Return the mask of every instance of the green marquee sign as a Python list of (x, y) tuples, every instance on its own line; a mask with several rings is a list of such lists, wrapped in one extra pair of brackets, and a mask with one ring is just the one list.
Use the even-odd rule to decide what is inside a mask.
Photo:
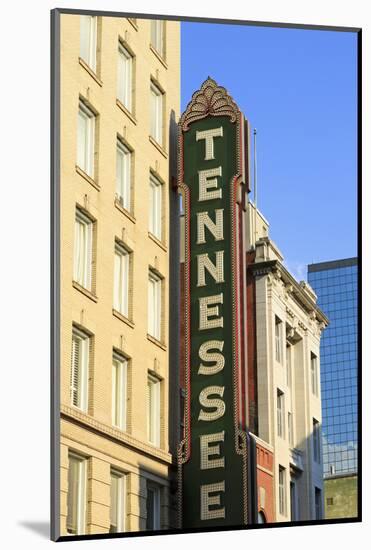
[(245, 159), (247, 124), (242, 114), (228, 92), (209, 77), (193, 96), (179, 123), (179, 163), (178, 184), (183, 196), (185, 212), (185, 401), (184, 437), (178, 451), (179, 481), (179, 505), (182, 528), (210, 528), (218, 526), (239, 526), (248, 524), (248, 471), (246, 421), (247, 395), (245, 335), (246, 331), (246, 317), (244, 305), (244, 285), (239, 284), (244, 273), (243, 234), (243, 210), (246, 193)]

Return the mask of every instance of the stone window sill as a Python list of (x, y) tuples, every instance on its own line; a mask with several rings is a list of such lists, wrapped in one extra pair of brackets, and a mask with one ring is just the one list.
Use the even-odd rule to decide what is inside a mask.
[(83, 170), (77, 165), (74, 167), (76, 168), (76, 172), (87, 181), (98, 191), (100, 191), (100, 187), (98, 183), (93, 179)]
[(112, 312), (115, 317), (122, 321), (126, 324), (132, 328), (134, 328), (135, 324), (125, 316), (118, 311), (114, 309), (113, 308)]
[(79, 58), (79, 63), (88, 73), (96, 82), (101, 88), (103, 84), (103, 83), (96, 74), (90, 66), (80, 57)]
[(161, 342), (154, 337), (147, 333), (147, 339), (156, 345), (163, 350), (166, 351), (167, 349), (166, 345)]
[(98, 297), (93, 293), (79, 284), (78, 282), (74, 281), (72, 281), (72, 284), (73, 288), (74, 288), (93, 301), (93, 302), (97, 303), (98, 301)]

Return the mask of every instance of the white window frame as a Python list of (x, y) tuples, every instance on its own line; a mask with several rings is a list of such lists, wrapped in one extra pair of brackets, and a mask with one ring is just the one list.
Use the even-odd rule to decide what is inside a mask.
[(80, 58), (96, 73), (96, 69), (97, 35), (97, 16), (81, 15), (80, 18)]
[(151, 104), (150, 109), (151, 122), (150, 126), (151, 136), (161, 147), (163, 144), (163, 97), (164, 95), (160, 88), (151, 80), (150, 91)]
[(118, 139), (116, 149), (116, 197), (120, 204), (124, 208), (129, 212), (131, 211), (131, 184), (132, 152), (122, 141)]
[(95, 123), (96, 115), (81, 99), (79, 102), (78, 117), (77, 144), (77, 166), (90, 177), (94, 179), (94, 172), (95, 140)]
[(148, 334), (161, 342), (162, 323), (161, 321), (162, 307), (162, 279), (151, 270), (149, 270), (148, 285)]
[(310, 362), (311, 366), (311, 380), (312, 394), (316, 396), (318, 396), (318, 359), (316, 355), (312, 352), (311, 353), (311, 358)]
[(279, 512), (280, 514), (285, 516), (286, 514), (286, 469), (280, 465), (279, 466), (278, 484), (279, 486)]
[(163, 186), (162, 182), (155, 176), (150, 172), (149, 199), (149, 232), (155, 236), (158, 240), (162, 241), (162, 220)]
[(76, 208), (75, 217), (74, 251), (74, 270), (73, 277), (74, 281), (90, 291), (92, 287), (92, 267), (93, 245), (93, 226), (94, 222), (78, 208)]
[(151, 20), (151, 45), (162, 58), (165, 58), (165, 24), (164, 20), (155, 19), (157, 20)]
[[(118, 471), (114, 469), (111, 469), (110, 478), (111, 483), (110, 488), (110, 533), (117, 533), (126, 531), (126, 507), (127, 493), (126, 482), (127, 474)], [(116, 516), (115, 520), (116, 524), (115, 526), (112, 522), (112, 510), (113, 498), (116, 498)], [(114, 496), (113, 491), (114, 487), (112, 479), (117, 479), (116, 493)]]
[[(147, 484), (147, 499), (149, 499), (149, 493), (152, 493), (153, 497), (153, 518), (151, 518), (151, 523), (153, 523), (153, 527), (151, 530), (161, 530), (161, 488), (157, 485), (153, 483), (148, 481)], [(147, 515), (147, 517), (147, 530), (151, 529), (148, 527), (149, 519)], [(147, 513), (148, 515), (148, 506), (147, 508)]]
[(90, 337), (76, 327), (73, 327), (72, 334), (71, 356), (70, 377), (70, 398), (71, 406), (75, 407), (85, 412), (87, 411), (88, 401), (88, 379), (89, 365), (90, 343)]
[(148, 372), (147, 381), (147, 438), (150, 443), (158, 447), (160, 446), (161, 438), (161, 380)]
[(114, 285), (113, 308), (127, 318), (129, 315), (129, 296), (130, 274), (130, 252), (116, 242), (115, 244), (114, 257)]
[(132, 110), (132, 89), (133, 67), (133, 56), (125, 46), (119, 41), (118, 52), (117, 84), (117, 97), (119, 100), (130, 113)]
[[(85, 534), (86, 527), (85, 523), (86, 511), (86, 495), (87, 473), (87, 467), (86, 469), (87, 462), (86, 458), (80, 456), (70, 451), (68, 456), (69, 460), (68, 483), (66, 529), (69, 535), (78, 535)], [(68, 523), (71, 513), (69, 509), (70, 495), (71, 486), (70, 488), (72, 467), (71, 464), (72, 460), (77, 464), (77, 470), (78, 474), (77, 485), (78, 485), (77, 492), (77, 501), (74, 505), (76, 506), (76, 532), (72, 531)]]
[(282, 364), (282, 354), (283, 356), (282, 349), (282, 345), (283, 337), (282, 339), (283, 324), (282, 320), (276, 315), (275, 316), (275, 358), (278, 363)]
[(112, 367), (112, 424), (124, 431), (127, 426), (127, 378), (128, 362), (126, 358), (114, 352), (113, 354)]
[(277, 389), (277, 433), (278, 437), (285, 438), (285, 424), (284, 426), (285, 418), (285, 412), (284, 393), (279, 389)]

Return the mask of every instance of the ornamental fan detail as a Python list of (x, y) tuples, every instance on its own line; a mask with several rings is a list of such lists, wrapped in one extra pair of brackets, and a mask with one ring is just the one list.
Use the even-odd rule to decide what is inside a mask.
[(187, 131), (191, 123), (209, 116), (229, 116), (232, 123), (236, 122), (239, 111), (238, 107), (225, 88), (218, 85), (214, 80), (209, 77), (202, 85), (200, 90), (194, 93), (189, 103), (180, 120), (180, 125), (183, 131)]

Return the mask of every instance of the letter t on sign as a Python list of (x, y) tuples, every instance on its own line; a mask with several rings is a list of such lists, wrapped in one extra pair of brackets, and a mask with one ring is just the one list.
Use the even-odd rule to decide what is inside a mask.
[(216, 128), (203, 131), (196, 131), (196, 141), (199, 141), (205, 139), (206, 143), (205, 144), (205, 160), (210, 160), (214, 159), (214, 142), (213, 138), (218, 137), (223, 137), (223, 127), (218, 127), (220, 128)]

